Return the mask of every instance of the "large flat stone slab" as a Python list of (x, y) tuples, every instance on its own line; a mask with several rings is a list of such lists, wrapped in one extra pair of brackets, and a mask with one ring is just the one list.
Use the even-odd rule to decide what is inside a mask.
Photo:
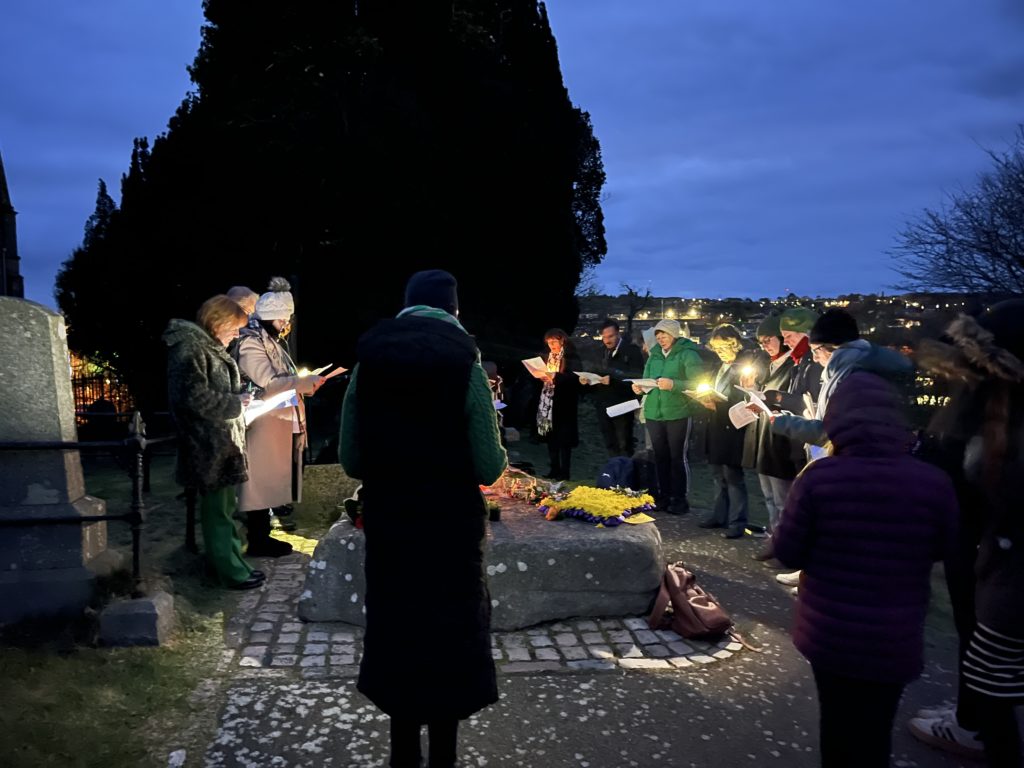
[[(489, 524), (485, 560), (492, 601), (492, 629), (499, 630), (517, 629), (548, 621), (577, 617), (638, 615), (646, 612), (659, 587), (664, 565), (659, 531), (654, 523), (600, 529), (578, 520), (548, 521), (534, 507), (522, 502), (503, 499), (501, 520)], [(307, 621), (339, 621), (364, 626), (363, 598), (365, 591), (363, 535), (344, 518), (331, 529), (315, 550), (298, 607), (299, 615)]]

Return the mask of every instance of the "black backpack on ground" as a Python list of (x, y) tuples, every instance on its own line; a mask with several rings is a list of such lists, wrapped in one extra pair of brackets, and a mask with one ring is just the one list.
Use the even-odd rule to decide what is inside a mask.
[(647, 449), (637, 450), (632, 459), (633, 489), (645, 491), (656, 499), (660, 498), (656, 466), (653, 457), (653, 452)]
[(634, 464), (632, 459), (627, 457), (612, 457), (604, 466), (596, 481), (596, 487), (606, 489), (615, 487), (634, 488)]

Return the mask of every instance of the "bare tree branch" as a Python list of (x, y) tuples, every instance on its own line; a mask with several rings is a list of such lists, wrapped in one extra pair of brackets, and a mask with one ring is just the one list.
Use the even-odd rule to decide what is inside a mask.
[(898, 287), (905, 290), (932, 290), (1013, 294), (1024, 294), (1024, 125), (1020, 125), (1009, 149), (1004, 153), (986, 150), (994, 166), (979, 176), (975, 186), (948, 194), (945, 204), (937, 210), (926, 209), (915, 219), (909, 222), (897, 237), (897, 244), (891, 253), (904, 280)]

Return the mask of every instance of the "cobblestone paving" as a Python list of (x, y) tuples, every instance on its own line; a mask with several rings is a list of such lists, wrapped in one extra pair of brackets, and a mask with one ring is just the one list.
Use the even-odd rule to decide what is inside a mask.
[[(576, 619), (547, 624), (521, 631), (492, 634), (492, 652), (499, 674), (628, 670), (683, 670), (708, 665), (731, 657), (743, 647), (727, 638), (716, 643), (686, 640), (671, 631), (650, 631), (644, 618)], [(228, 629), (229, 642), (237, 651), (237, 661), (242, 677), (297, 671), (305, 679), (356, 676), (362, 649), (363, 628), (339, 623), (304, 623), (296, 614), (297, 599), (303, 587), (307, 557), (298, 553), (263, 566), (268, 575), (267, 585), (244, 598)]]

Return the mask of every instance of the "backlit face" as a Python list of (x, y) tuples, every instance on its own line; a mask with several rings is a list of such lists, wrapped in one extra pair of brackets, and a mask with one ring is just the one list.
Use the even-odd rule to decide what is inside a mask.
[(668, 350), (673, 344), (675, 340), (671, 335), (663, 331), (656, 331), (655, 337), (657, 342), (663, 350)]
[(618, 343), (620, 336), (619, 332), (616, 328), (609, 326), (601, 331), (602, 342), (607, 349), (613, 350)]
[(781, 343), (778, 337), (772, 336), (763, 336), (758, 339), (760, 346), (772, 357), (777, 356), (781, 350)]
[(723, 363), (733, 363), (738, 355), (739, 345), (734, 339), (724, 339), (718, 338), (710, 341), (709, 346), (713, 352), (717, 355)]
[(291, 318), (287, 319), (276, 319), (271, 321), (271, 325), (278, 331), (281, 338), (285, 338), (290, 333), (291, 327)]
[(789, 349), (794, 350), (807, 335), (806, 333), (800, 333), (792, 331), (782, 330), (781, 335), (784, 342)]
[(555, 353), (559, 353), (562, 349), (562, 340), (558, 338), (553, 337), (545, 340), (550, 352)]
[(223, 346), (227, 347), (234, 339), (238, 338), (240, 329), (246, 327), (246, 320), (237, 322), (233, 321), (221, 325), (214, 331), (214, 336)]

